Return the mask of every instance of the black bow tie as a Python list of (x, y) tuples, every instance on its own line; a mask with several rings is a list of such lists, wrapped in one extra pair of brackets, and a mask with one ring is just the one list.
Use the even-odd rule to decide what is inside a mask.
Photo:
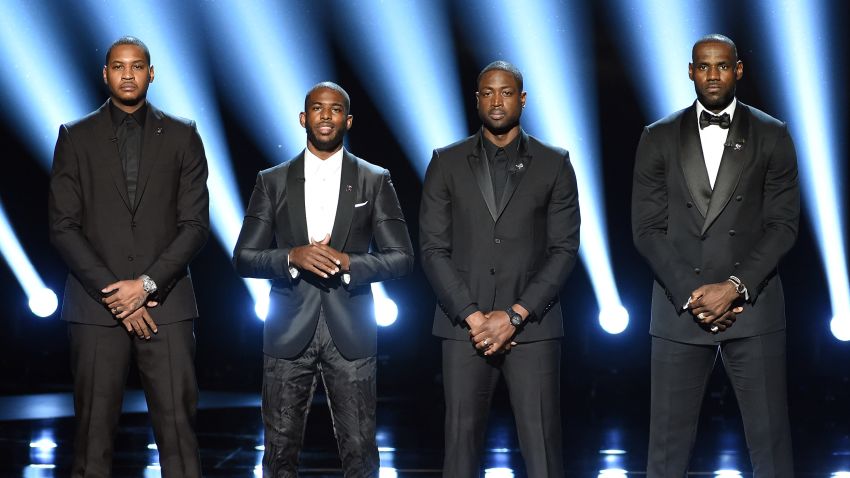
[(704, 110), (700, 113), (699, 123), (700, 129), (704, 129), (710, 125), (717, 125), (723, 129), (728, 129), (730, 125), (730, 116), (727, 112), (719, 116), (711, 114)]

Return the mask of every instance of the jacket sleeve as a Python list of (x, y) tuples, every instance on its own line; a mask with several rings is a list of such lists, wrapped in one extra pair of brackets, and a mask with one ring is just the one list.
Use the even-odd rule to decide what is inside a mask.
[(575, 265), (580, 241), (580, 212), (576, 179), (574, 171), (569, 160), (568, 153), (564, 152), (553, 187), (547, 210), (547, 236), (546, 255), (542, 266), (529, 281), (517, 301), (525, 306), (537, 318), (543, 317), (547, 309), (555, 299), (564, 283)]
[(55, 148), (49, 187), (48, 212), (50, 239), (72, 274), (78, 279), (91, 297), (99, 302), (103, 296), (101, 291), (105, 286), (118, 280), (116, 274), (111, 271), (82, 232), (83, 204), (79, 171), (79, 160), (68, 128), (63, 124), (59, 130), (59, 134)]
[(389, 172), (385, 170), (380, 178), (381, 183), (375, 199), (371, 222), (373, 239), (377, 250), (366, 253), (349, 254), (350, 263), (349, 267), (350, 281), (349, 286), (356, 286), (368, 283), (396, 279), (408, 274), (412, 270), (414, 259), (413, 250), (406, 224)]

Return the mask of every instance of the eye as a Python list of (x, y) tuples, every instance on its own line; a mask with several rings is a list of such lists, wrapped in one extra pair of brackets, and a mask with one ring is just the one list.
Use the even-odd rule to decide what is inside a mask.
[(491, 92), (489, 91), (486, 91), (482, 92), (481, 96), (486, 97), (484, 98), (491, 96)]
[(729, 65), (725, 64), (721, 65), (719, 67), (720, 70), (725, 71), (729, 69)]
[(138, 64), (134, 65), (133, 66), (134, 70), (139, 71), (143, 70), (144, 69), (142, 65)]
[(513, 91), (511, 90), (506, 90), (502, 91), (502, 96), (507, 97), (509, 97), (513, 95)]
[(116, 64), (111, 67), (115, 70), (119, 70), (123, 69), (123, 65), (117, 64)]
[(342, 108), (340, 107), (333, 107), (332, 110), (335, 113), (340, 113), (342, 112)]
[(702, 64), (698, 66), (698, 68), (700, 71), (704, 71), (708, 69), (708, 66), (704, 64)]

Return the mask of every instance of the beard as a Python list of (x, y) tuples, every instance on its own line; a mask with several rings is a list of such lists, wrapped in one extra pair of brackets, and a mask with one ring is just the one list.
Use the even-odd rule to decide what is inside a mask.
[(310, 143), (320, 151), (329, 152), (335, 151), (341, 143), (347, 131), (344, 125), (339, 128), (335, 128), (333, 135), (325, 139), (321, 139), (314, 131), (314, 125), (308, 123), (306, 130), (307, 138)]

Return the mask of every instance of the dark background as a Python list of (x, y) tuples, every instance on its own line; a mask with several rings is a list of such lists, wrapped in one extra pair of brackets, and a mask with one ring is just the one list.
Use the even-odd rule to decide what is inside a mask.
[[(648, 411), (649, 354), (648, 317), (652, 274), (632, 246), (629, 207), (634, 152), (643, 126), (657, 119), (644, 116), (640, 97), (655, 84), (638, 84), (634, 68), (653, 68), (652, 58), (629, 58), (619, 51), (618, 30), (609, 20), (609, 2), (592, 3), (593, 50), (584, 53), (595, 61), (601, 142), (600, 157), (612, 265), (624, 306), (629, 310), (631, 321), (625, 333), (609, 336), (597, 325), (598, 308), (588, 274), (580, 261), (562, 291), (566, 330), (562, 358), (564, 421), (602, 422), (612, 417), (633, 416), (641, 423)], [(791, 411), (797, 440), (822, 431), (806, 422), (813, 411), (846, 431), (850, 386), (848, 372), (850, 344), (837, 341), (829, 332), (830, 302), (808, 210), (804, 206), (798, 243), (780, 265), (787, 298), (789, 379)], [(198, 379), (202, 390), (260, 391), (262, 323), (254, 317), (251, 297), (230, 266), (230, 254), (212, 237), (191, 266), (201, 316), (196, 322)], [(385, 400), (416, 400), (437, 407), (441, 401), (439, 341), (430, 334), (435, 299), (418, 263), (411, 276), (385, 285), (399, 307), (399, 321), (379, 333), (379, 395)], [(66, 327), (57, 316), (41, 320), (30, 313), (25, 295), (5, 263), (0, 263), (0, 395), (71, 390)], [(60, 294), (67, 269), (48, 242), (46, 212), (48, 175), (25, 142), (11, 111), (0, 117), (0, 149), (3, 159), (0, 174), (0, 197), (22, 244), (48, 287)], [(328, 9), (327, 17), (313, 26), (318, 34), (328, 34), (339, 77), (333, 79), (345, 87), (353, 99), (356, 124), (347, 141), (350, 151), (391, 170), (413, 241), (417, 245), (420, 179), (369, 93), (344, 53), (345, 34), (332, 27), (333, 8)], [(743, 101), (779, 117), (777, 69), (765, 47), (773, 47), (753, 28), (754, 18), (737, 2), (714, 2), (724, 26), (720, 31), (736, 40), (746, 68), (737, 96)], [(294, 150), (279, 158), (267, 158), (224, 99), (234, 87), (224, 67), (202, 73), (213, 77), (241, 198), (247, 204), (257, 171), (296, 154)], [(478, 127), (472, 96), (480, 62), (465, 42), (459, 10), (447, 1), (446, 6), (452, 13), (452, 26), (470, 133)], [(840, 110), (847, 108), (847, 93), (839, 80), (846, 71), (847, 7), (834, 1), (828, 15), (835, 34), (830, 58), (811, 57), (810, 62), (836, 62), (835, 91), (826, 96)], [(81, 47), (74, 64), (90, 72), (91, 97), (107, 98), (100, 77), (102, 55), (82, 23), (62, 25)], [(733, 393), (718, 370), (706, 400), (723, 414), (736, 415)], [(837, 133), (846, 138), (848, 125), (843, 120)], [(847, 195), (842, 196), (842, 215), (846, 218)], [(686, 79), (688, 60), (683, 58), (681, 73)], [(846, 161), (846, 152), (839, 150), (835, 161)], [(138, 387), (138, 378), (131, 373), (130, 386)], [(432, 101), (441, 101), (437, 84)], [(46, 71), (61, 81), (61, 72)], [(846, 169), (838, 184), (847, 184)], [(303, 98), (302, 90), (290, 93)]]

